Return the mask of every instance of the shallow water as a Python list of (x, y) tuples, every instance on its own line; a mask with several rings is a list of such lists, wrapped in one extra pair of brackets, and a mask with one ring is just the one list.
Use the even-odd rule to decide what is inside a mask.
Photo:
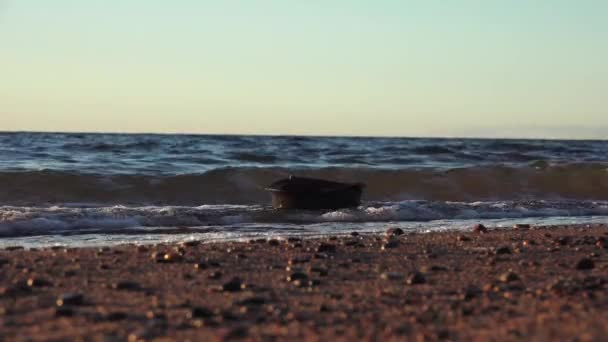
[[(366, 138), (97, 134), (0, 133), (0, 246), (16, 244), (44, 245), (53, 244), (94, 245), (169, 239), (188, 239), (195, 235), (209, 239), (236, 239), (258, 235), (297, 234), (302, 235), (337, 234), (353, 230), (381, 230), (390, 224), (421, 231), (450, 227), (457, 229), (475, 222), (532, 222), (536, 224), (603, 222), (608, 222), (608, 141)], [(265, 186), (289, 174), (367, 183), (360, 208), (334, 211), (278, 211), (270, 208), (270, 195), (263, 190)]]

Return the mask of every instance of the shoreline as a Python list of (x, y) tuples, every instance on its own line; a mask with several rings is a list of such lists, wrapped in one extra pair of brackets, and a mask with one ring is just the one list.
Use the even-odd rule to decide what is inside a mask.
[(169, 244), (91, 248), (3, 249), (0, 255), (0, 340), (97, 339), (132, 340), (168, 337), (177, 340), (211, 340), (241, 338), (253, 340), (401, 339), (459, 340), (578, 339), (599, 341), (608, 334), (608, 246), (608, 227), (605, 223), (584, 226), (499, 228), (483, 233), (470, 230), (405, 234), (357, 234), (319, 238), (258, 239), (247, 242), (226, 242)]

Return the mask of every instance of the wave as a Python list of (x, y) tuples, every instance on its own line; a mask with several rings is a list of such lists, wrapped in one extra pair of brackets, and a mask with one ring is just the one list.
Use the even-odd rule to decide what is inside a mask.
[(22, 207), (6, 206), (0, 207), (0, 237), (12, 237), (42, 235), (119, 234), (183, 232), (192, 232), (203, 229), (218, 229), (223, 232), (246, 230), (248, 226), (263, 227), (263, 231), (270, 231), (279, 227), (289, 227), (315, 224), (334, 223), (340, 224), (353, 223), (404, 222), (423, 222), (441, 220), (503, 219), (551, 217), (583, 217), (608, 215), (608, 201), (507, 201), (473, 202), (409, 201), (368, 203), (357, 208), (332, 211), (288, 211), (274, 210), (267, 206), (251, 205), (206, 205), (194, 207), (178, 206), (153, 206), (137, 207), (117, 206), (99, 207), (82, 205), (41, 207)]
[(369, 168), (331, 168), (309, 169), (264, 168), (220, 168), (198, 174), (166, 175), (113, 174), (107, 175), (47, 170), (37, 171), (0, 171), (0, 205), (37, 205), (79, 202), (90, 202), (108, 204), (198, 205), (203, 204), (270, 204), (270, 196), (263, 189), (269, 184), (290, 174), (343, 181), (362, 182), (367, 184), (364, 201), (395, 201), (412, 199), (454, 201), (535, 199), (559, 199), (608, 200), (608, 169), (606, 164), (592, 163), (577, 164), (518, 167), (496, 166), (463, 168), (450, 170), (420, 169), (393, 170)]

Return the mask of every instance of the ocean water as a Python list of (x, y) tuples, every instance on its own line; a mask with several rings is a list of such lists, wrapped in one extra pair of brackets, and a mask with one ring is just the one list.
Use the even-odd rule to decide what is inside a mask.
[[(15, 245), (37, 247), (53, 245), (88, 246), (201, 239), (209, 241), (269, 236), (343, 234), (351, 231), (372, 232), (397, 226), (414, 232), (464, 228), (478, 222), (496, 226), (509, 226), (515, 223), (550, 224), (608, 223), (608, 141), (452, 139), (258, 136), (98, 134), (25, 133), (0, 133), (0, 247)], [(263, 190), (267, 185), (290, 174), (366, 184), (361, 207), (343, 210), (303, 211), (274, 210), (270, 205), (270, 194)]]

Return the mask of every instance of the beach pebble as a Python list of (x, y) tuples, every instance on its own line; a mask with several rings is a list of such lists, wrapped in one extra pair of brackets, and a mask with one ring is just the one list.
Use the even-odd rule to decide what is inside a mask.
[(474, 285), (468, 285), (464, 290), (461, 297), (463, 300), (468, 301), (475, 298), (481, 294), (482, 290), (478, 287)]
[(201, 261), (199, 262), (194, 264), (194, 268), (196, 269), (203, 270), (208, 268), (209, 266), (206, 261)]
[(139, 283), (132, 281), (119, 281), (121, 282), (114, 283), (112, 284), (112, 288), (118, 290), (136, 291), (141, 289), (141, 287)]
[(163, 312), (150, 310), (146, 312), (146, 318), (150, 320), (167, 320), (167, 316)]
[(64, 306), (55, 308), (55, 316), (58, 317), (70, 317), (74, 315), (74, 310), (70, 307), (62, 307)]
[(66, 270), (65, 272), (64, 270), (63, 276), (66, 277), (72, 277), (76, 275), (77, 273), (77, 271), (75, 270)]
[(32, 277), (27, 280), (27, 285), (31, 287), (48, 287), (53, 286), (53, 283), (43, 278), (37, 277)]
[(199, 245), (200, 243), (200, 241), (192, 240), (188, 241), (185, 241), (180, 244), (183, 247), (194, 247)]
[(288, 264), (293, 265), (293, 264), (306, 263), (310, 261), (311, 259), (312, 258), (308, 255), (304, 255), (306, 256), (297, 256), (292, 258), (288, 260)]
[(244, 287), (245, 289), (245, 284), (243, 284), (240, 278), (236, 277), (234, 277), (228, 282), (222, 285), (222, 290), (226, 292), (234, 292), (241, 291)]
[(579, 260), (576, 265), (576, 269), (581, 270), (589, 270), (594, 268), (595, 266), (594, 261), (588, 258), (583, 258)]
[(165, 253), (163, 256), (163, 261), (166, 262), (178, 262), (182, 260), (183, 260), (183, 256), (178, 252), (168, 252), (170, 253)]
[(298, 280), (295, 280), (291, 283), (296, 287), (302, 287), (306, 286), (306, 282), (304, 280), (296, 279)]
[(354, 237), (360, 236), (360, 233), (359, 233), (355, 231), (356, 232), (351, 232), (350, 235)]
[(511, 254), (512, 252), (510, 248), (506, 246), (502, 246), (497, 248), (496, 247), (495, 254), (499, 255), (504, 254)]
[(297, 280), (303, 280), (308, 279), (308, 277), (305, 273), (299, 272), (296, 272), (292, 273), (285, 279), (289, 282)]
[(211, 279), (219, 279), (223, 276), (222, 272), (218, 271), (214, 271), (210, 273), (209, 272), (208, 278)]
[(280, 244), (281, 243), (277, 240), (275, 239), (271, 239), (266, 242), (271, 246), (279, 246)]
[(189, 319), (193, 319), (208, 318), (213, 317), (215, 314), (212, 310), (206, 307), (200, 306), (196, 306), (198, 307), (193, 307), (190, 311), (187, 316)]
[(349, 240), (343, 241), (343, 245), (346, 246), (356, 246), (360, 244), (360, 241), (353, 239), (354, 240)]
[(149, 250), (149, 248), (147, 246), (143, 245), (138, 245), (136, 248), (138, 252), (148, 252)]
[(164, 262), (164, 253), (155, 251), (157, 252), (155, 252), (151, 253), (150, 257), (153, 261), (158, 262)]
[(402, 273), (394, 272), (385, 272), (387, 273), (382, 273), (380, 277), (382, 278), (380, 279), (391, 280), (402, 280), (404, 279), (404, 275)]
[(463, 235), (459, 235), (457, 238), (457, 242), (458, 241), (464, 242), (471, 241), (471, 238), (467, 236)]
[(514, 229), (528, 229), (532, 226), (530, 224), (526, 224), (518, 223), (513, 226)]
[(472, 227), (473, 232), (481, 233), (485, 233), (488, 232), (488, 229), (482, 224), (477, 224)]
[(416, 271), (409, 274), (406, 280), (406, 283), (410, 285), (422, 284), (426, 283), (426, 277), (420, 272)]
[(249, 334), (249, 328), (246, 326), (237, 326), (239, 327), (232, 328), (227, 334), (223, 336), (223, 340), (228, 341), (240, 339), (242, 339), (248, 336)]
[(520, 279), (520, 277), (515, 273), (511, 271), (508, 271), (499, 275), (498, 280), (504, 283), (507, 283), (516, 281)]
[(386, 235), (389, 236), (399, 236), (404, 234), (404, 233), (403, 229), (396, 227), (392, 227), (394, 228), (390, 228), (386, 231)]
[(318, 276), (327, 276), (329, 273), (328, 269), (326, 267), (318, 266), (313, 266), (311, 267), (310, 268), (310, 272), (317, 273), (320, 275)]
[(322, 243), (318, 246), (317, 251), (319, 253), (333, 253), (337, 251), (336, 245), (327, 243)]
[(237, 304), (242, 306), (253, 307), (260, 306), (265, 304), (269, 301), (266, 299), (267, 298), (254, 296), (255, 297), (251, 297), (238, 301)]
[(396, 248), (399, 246), (399, 241), (395, 239), (391, 239), (383, 244), (382, 243), (381, 250)]
[(82, 294), (78, 293), (63, 293), (56, 301), (56, 305), (59, 306), (74, 306), (83, 305), (84, 303), (84, 297)]
[(25, 248), (21, 246), (8, 246), (4, 248), (7, 251), (13, 251), (22, 250)]
[(119, 321), (124, 320), (128, 318), (128, 314), (124, 312), (120, 311), (114, 311), (116, 312), (111, 312), (104, 315), (103, 318), (105, 320), (111, 322)]

